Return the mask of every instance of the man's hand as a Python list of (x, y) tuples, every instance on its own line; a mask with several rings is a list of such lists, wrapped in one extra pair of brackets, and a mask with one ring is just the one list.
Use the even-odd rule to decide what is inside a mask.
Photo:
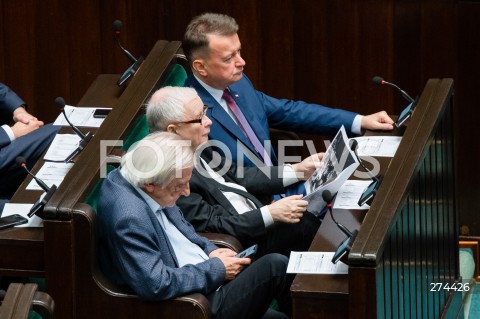
[(303, 195), (294, 195), (292, 196), (286, 197), (274, 202), (267, 206), (273, 219), (275, 222), (290, 223), (298, 223), (306, 210), (308, 203), (307, 201), (302, 199)]
[(316, 170), (321, 164), (321, 160), (323, 159), (324, 153), (318, 153), (308, 157), (301, 162), (296, 164), (293, 164), (292, 167), (296, 174), (296, 177), (300, 180), (307, 180)]
[(393, 127), (394, 122), (388, 115), (385, 111), (381, 111), (367, 116), (363, 116), (361, 125), (362, 129), (375, 130), (383, 130), (387, 131), (389, 130), (393, 130), (394, 126)]
[(15, 123), (11, 128), (16, 139), (31, 132), (35, 130), (44, 125), (45, 124), (41, 121), (36, 120), (32, 120), (27, 124), (23, 124), (25, 123), (19, 122)]
[(20, 106), (13, 112), (13, 119), (15, 122), (19, 122), (25, 124), (29, 124), (30, 121), (38, 121), (38, 119), (27, 112), (24, 108)]
[(220, 248), (211, 252), (209, 255), (210, 258), (219, 258), (223, 263), (226, 269), (226, 273), (225, 280), (231, 280), (235, 278), (243, 269), (247, 265), (251, 264), (251, 258), (235, 258), (236, 253), (233, 250), (225, 248)]

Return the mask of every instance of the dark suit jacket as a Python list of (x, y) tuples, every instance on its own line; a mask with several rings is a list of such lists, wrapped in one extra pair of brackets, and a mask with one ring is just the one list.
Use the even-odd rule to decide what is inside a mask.
[[(31, 169), (54, 138), (59, 128), (58, 126), (45, 125), (30, 133), (20, 137), (11, 142), (7, 134), (4, 129), (0, 128), (0, 198), (10, 198), (26, 176), (26, 172), (15, 163), (15, 159), (19, 156), (23, 156), (26, 160), (27, 167)], [(0, 83), (0, 103), (1, 125), (10, 123), (12, 120), (13, 112), (16, 108), (25, 103), (19, 97), (4, 84)]]
[[(233, 84), (229, 87), (233, 97), (261, 142), (270, 140), (269, 128), (299, 132), (328, 135), (334, 135), (343, 124), (346, 130), (350, 132), (356, 113), (343, 110), (330, 108), (314, 104), (310, 104), (300, 101), (294, 101), (283, 99), (276, 99), (256, 90), (245, 74), (241, 80)], [(255, 154), (255, 149), (246, 136), (214, 98), (208, 93), (191, 73), (185, 82), (185, 86), (193, 87), (197, 92), (205, 105), (208, 105), (207, 115), (212, 121), (209, 138), (223, 142), (230, 149), (234, 161), (237, 162), (237, 140), (241, 141), (249, 150)], [(277, 160), (272, 147), (272, 162), (277, 165)], [(246, 158), (245, 165), (254, 166), (253, 162)]]
[[(14, 92), (7, 86), (1, 83), (0, 84), (0, 126), (11, 122), (13, 113), (18, 106), (25, 104), (23, 100)], [(0, 128), (0, 149), (6, 145), (10, 144), (10, 140), (8, 136), (4, 130)]]
[[(164, 300), (194, 292), (207, 294), (217, 288), (223, 283), (225, 276), (225, 267), (219, 258), (212, 258), (196, 265), (186, 265), (179, 268), (174, 251), (166, 234), (151, 209), (138, 192), (123, 177), (118, 168), (110, 173), (102, 185), (99, 198), (97, 217), (100, 265), (105, 275), (115, 284), (129, 287), (143, 299)], [(207, 255), (217, 247), (204, 238), (196, 234), (195, 230), (183, 217), (177, 206), (165, 208), (167, 217), (188, 239), (202, 248)]]
[[(261, 236), (266, 235), (266, 228), (259, 208), (239, 215), (236, 210), (223, 194), (219, 188), (217, 182), (212, 179), (201, 174), (196, 167), (193, 172), (190, 182), (190, 195), (187, 197), (181, 196), (177, 203), (184, 214), (186, 219), (194, 226), (197, 231), (225, 233), (235, 236), (244, 243), (255, 242)], [(283, 181), (279, 176), (279, 170), (283, 171), (283, 167), (275, 167), (267, 168), (271, 177), (270, 178), (257, 167), (248, 167), (244, 168), (244, 177), (237, 177), (239, 173), (239, 169), (233, 162), (231, 167), (223, 176), (227, 182), (232, 182), (244, 186), (249, 193), (260, 195), (269, 195), (280, 194), (284, 192)], [(201, 155), (208, 163), (211, 157), (211, 150), (207, 149)], [(218, 166), (217, 171), (224, 166), (225, 161), (222, 157), (222, 164)]]

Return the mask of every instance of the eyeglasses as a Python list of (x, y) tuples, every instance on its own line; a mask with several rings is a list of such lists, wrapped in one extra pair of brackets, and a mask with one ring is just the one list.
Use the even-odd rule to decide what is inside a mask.
[(204, 105), (203, 108), (200, 118), (192, 120), (180, 122), (177, 123), (180, 124), (193, 124), (197, 123), (199, 124), (203, 124), (203, 120), (206, 114), (208, 107), (207, 105)]

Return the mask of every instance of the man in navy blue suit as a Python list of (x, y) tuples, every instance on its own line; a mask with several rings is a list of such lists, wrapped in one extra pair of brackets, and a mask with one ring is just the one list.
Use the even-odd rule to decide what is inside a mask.
[[(196, 292), (204, 294), (210, 301), (212, 318), (262, 318), (274, 298), (278, 301), (281, 311), (290, 314), (291, 304), (289, 289), (292, 277), (286, 275), (288, 257), (278, 254), (265, 255), (253, 262), (248, 258), (237, 258), (235, 252), (226, 248), (219, 248), (197, 234), (191, 224), (186, 221), (176, 202), (181, 195), (189, 196), (189, 182), (193, 169), (193, 150), (177, 134), (162, 132), (151, 134), (132, 146), (122, 158), (122, 165), (120, 169), (113, 170), (102, 184), (99, 199), (97, 216), (100, 265), (107, 277), (115, 284), (131, 288), (141, 299), (154, 300), (164, 300)], [(285, 314), (275, 312), (276, 317), (285, 318)]]
[[(188, 76), (185, 85), (195, 88), (203, 101), (208, 106), (207, 115), (212, 121), (209, 139), (222, 141), (231, 152), (232, 159), (238, 163), (243, 159), (246, 166), (258, 165), (258, 159), (269, 165), (278, 163), (273, 150), (258, 145), (270, 140), (269, 128), (325, 135), (334, 135), (342, 125), (352, 134), (361, 134), (362, 129), (379, 130), (393, 130), (393, 121), (384, 111), (365, 116), (339, 109), (335, 109), (309, 103), (274, 98), (256, 90), (243, 72), (246, 63), (241, 56), (241, 44), (237, 33), (238, 25), (233, 18), (223, 14), (205, 13), (193, 19), (188, 26), (183, 39), (183, 49), (190, 63), (193, 74)], [(246, 153), (252, 154), (250, 159), (241, 155)], [(257, 160), (256, 164), (252, 158)]]
[[(59, 128), (58, 126), (46, 125), (35, 117), (27, 112), (25, 102), (18, 95), (5, 85), (0, 82), (0, 126), (0, 167), (0, 200), (10, 198), (24, 179), (26, 175), (25, 170), (17, 166), (15, 160), (18, 156), (23, 156), (26, 160), (27, 167), (31, 169), (53, 139)], [(7, 125), (14, 121), (12, 126)]]

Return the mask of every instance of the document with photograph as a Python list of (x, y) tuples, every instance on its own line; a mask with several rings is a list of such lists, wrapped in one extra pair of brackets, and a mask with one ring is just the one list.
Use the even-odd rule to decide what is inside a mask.
[(345, 128), (342, 126), (328, 147), (323, 158), (320, 166), (312, 176), (305, 182), (306, 196), (303, 198), (309, 202), (307, 209), (309, 212), (318, 213), (322, 211), (326, 204), (322, 197), (323, 190), (328, 190), (332, 195), (336, 194), (339, 189), (358, 167), (359, 163), (354, 153), (350, 148)]

